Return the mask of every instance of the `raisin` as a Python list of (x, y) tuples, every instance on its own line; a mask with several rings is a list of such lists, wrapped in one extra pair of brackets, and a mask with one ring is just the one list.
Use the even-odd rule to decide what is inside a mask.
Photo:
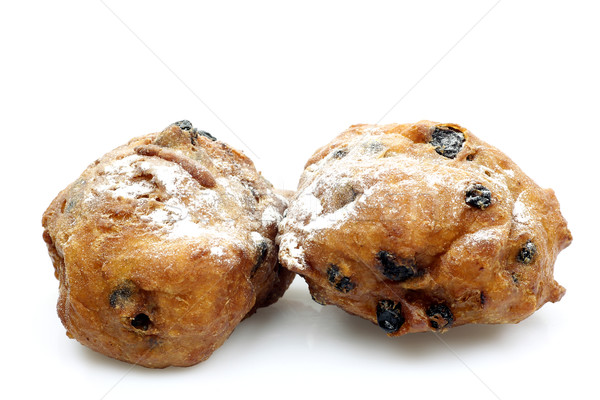
[(537, 249), (534, 243), (530, 239), (522, 247), (517, 255), (517, 261), (523, 264), (528, 264), (532, 263), (535, 256), (537, 252)]
[(339, 267), (331, 263), (327, 271), (327, 275), (329, 283), (333, 286), (339, 291), (345, 293), (349, 292), (357, 286), (349, 277), (343, 275), (340, 271)]
[(202, 130), (196, 130), (197, 135), (199, 136), (203, 136), (213, 141), (214, 141), (218, 140), (214, 136), (207, 132)]
[(379, 261), (379, 266), (384, 276), (391, 280), (400, 282), (405, 281), (418, 275), (417, 267), (413, 259), (397, 259), (396, 256), (386, 251), (381, 251), (376, 254)]
[(356, 285), (351, 281), (349, 277), (342, 277), (339, 281), (335, 286), (336, 289), (344, 293), (346, 293), (353, 289)]
[(181, 129), (186, 131), (190, 131), (194, 129), (192, 123), (188, 120), (183, 120), (173, 123), (173, 125), (177, 126)]
[(327, 271), (328, 281), (332, 284), (334, 284), (340, 274), (338, 266), (331, 264), (333, 265), (330, 265)]
[(186, 120), (182, 120), (174, 123), (172, 125), (178, 126), (181, 130), (190, 132), (190, 139), (193, 146), (197, 144), (196, 140), (199, 136), (203, 136), (213, 141), (216, 141), (216, 138), (209, 133), (205, 131), (196, 129), (190, 121)]
[(392, 302), (391, 300), (383, 300), (378, 303), (376, 310), (377, 318), (378, 325), (387, 333), (394, 333), (398, 331), (404, 323), (405, 319), (401, 311), (401, 304)]
[(133, 293), (129, 286), (120, 286), (115, 289), (109, 296), (109, 303), (112, 308), (122, 307), (131, 297)]
[(485, 209), (490, 206), (492, 202), (492, 198), (491, 191), (482, 185), (480, 184), (475, 184), (469, 188), (466, 192), (465, 199), (465, 203), (472, 207), (481, 209)]
[(338, 149), (333, 153), (332, 157), (336, 159), (340, 159), (344, 157), (348, 154), (348, 151), (344, 149)]
[(462, 148), (464, 141), (465, 141), (463, 133), (458, 129), (446, 126), (436, 126), (433, 131), (430, 142), (429, 142), (434, 148), (437, 153), (447, 158), (454, 159)]
[(151, 321), (147, 314), (141, 313), (135, 316), (131, 321), (131, 325), (136, 329), (147, 331), (151, 324)]
[(452, 312), (446, 305), (442, 304), (434, 304), (429, 307), (426, 312), (427, 316), (429, 317), (429, 321), (432, 328), (439, 330), (441, 330), (451, 326), (454, 322), (454, 318)]
[(258, 243), (257, 248), (257, 258), (255, 264), (252, 269), (249, 277), (253, 277), (256, 272), (265, 260), (268, 254), (268, 245), (266, 241), (262, 241)]

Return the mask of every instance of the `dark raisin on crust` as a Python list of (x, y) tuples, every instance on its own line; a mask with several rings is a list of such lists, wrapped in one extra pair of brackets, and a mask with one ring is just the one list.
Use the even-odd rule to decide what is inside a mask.
[(216, 138), (209, 133), (205, 131), (194, 128), (192, 123), (188, 120), (182, 120), (171, 124), (177, 126), (182, 130), (190, 132), (190, 138), (192, 145), (196, 145), (198, 141), (196, 141), (199, 136), (203, 136), (213, 141), (216, 141)]
[(537, 252), (537, 249), (534, 243), (529, 239), (522, 247), (517, 255), (517, 261), (523, 264), (528, 264), (532, 263), (535, 256)]
[(190, 131), (194, 129), (193, 126), (193, 124), (188, 120), (182, 120), (174, 123), (172, 124), (176, 126), (177, 126), (181, 129), (186, 131)]
[(196, 130), (196, 134), (198, 138), (198, 136), (203, 136), (213, 141), (214, 141), (218, 140), (214, 136), (207, 132), (202, 130)]
[(472, 207), (480, 209), (485, 209), (491, 205), (492, 201), (492, 196), (491, 191), (484, 186), (480, 184), (475, 184), (467, 189), (465, 196), (465, 203)]
[(451, 326), (454, 321), (453, 315), (450, 309), (446, 305), (442, 304), (432, 304), (426, 311), (426, 313), (429, 318), (429, 322), (431, 327), (437, 330), (444, 329)]
[(257, 246), (257, 256), (256, 261), (251, 271), (250, 277), (252, 278), (256, 272), (260, 267), (265, 260), (268, 254), (268, 246), (267, 242), (263, 240), (263, 241), (259, 242)]
[(109, 303), (112, 308), (122, 307), (131, 297), (133, 293), (131, 288), (127, 285), (123, 285), (118, 287), (110, 294), (109, 299)]
[(151, 324), (151, 321), (147, 314), (142, 313), (138, 313), (135, 317), (131, 319), (131, 325), (136, 329), (144, 331), (147, 331)]
[(455, 128), (447, 126), (436, 126), (433, 130), (431, 137), (430, 143), (438, 154), (451, 159), (455, 158), (462, 148), (463, 144), (465, 140), (464, 135), (461, 131)]
[(377, 323), (386, 333), (395, 333), (401, 328), (405, 321), (405, 319), (401, 312), (401, 303), (395, 303), (390, 300), (382, 300), (378, 302), (376, 309)]
[(379, 262), (379, 268), (382, 272), (384, 276), (391, 280), (400, 282), (405, 281), (418, 275), (417, 265), (413, 259), (402, 259), (404, 258), (397, 259), (396, 256), (386, 251), (379, 251), (377, 254), (377, 258)]
[(337, 290), (341, 292), (346, 293), (350, 291), (356, 287), (356, 284), (348, 277), (343, 275), (340, 270), (338, 266), (331, 264), (327, 270), (327, 275), (329, 283)]
[(348, 154), (348, 151), (344, 149), (337, 149), (332, 155), (333, 158), (336, 159), (340, 159), (344, 157)]
[(346, 293), (353, 289), (354, 289), (355, 285), (350, 279), (349, 277), (342, 277), (339, 281), (335, 286), (336, 289), (344, 293)]
[(327, 270), (327, 275), (329, 283), (334, 284), (338, 276), (340, 275), (339, 268), (338, 266), (332, 264), (332, 265), (329, 266)]

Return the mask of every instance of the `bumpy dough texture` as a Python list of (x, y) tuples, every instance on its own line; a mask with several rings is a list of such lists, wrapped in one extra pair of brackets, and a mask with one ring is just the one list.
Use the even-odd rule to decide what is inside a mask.
[(505, 155), (458, 125), (422, 121), (416, 124), (354, 125), (316, 152), (307, 163), (296, 194), (281, 223), (279, 237), (281, 264), (305, 278), (316, 302), (334, 305), (376, 323), (390, 335), (432, 330), (442, 331), (450, 327), (471, 323), (517, 323), (548, 302), (559, 301), (565, 291), (553, 278), (554, 263), (558, 253), (570, 244), (572, 238), (552, 190), (540, 188)]
[(104, 156), (88, 167), (79, 178), (56, 197), (43, 216), (44, 235), (60, 286), (58, 313), (70, 337), (105, 355), (149, 367), (188, 366), (204, 360), (225, 341), (239, 322), (260, 307), (276, 302), (292, 281), (294, 275), (278, 265), (275, 239), (278, 224), (287, 205), (287, 199), (274, 193), (271, 185), (256, 171), (252, 162), (244, 155), (183, 121), (160, 132), (134, 139)]

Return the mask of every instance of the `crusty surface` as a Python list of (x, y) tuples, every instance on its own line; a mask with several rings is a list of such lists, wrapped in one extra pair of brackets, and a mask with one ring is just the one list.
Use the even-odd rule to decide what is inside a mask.
[[(354, 125), (316, 152), (307, 163), (296, 194), (281, 223), (278, 238), (281, 264), (304, 277), (315, 300), (323, 304), (334, 304), (351, 313), (377, 323), (390, 335), (432, 330), (442, 331), (450, 327), (471, 323), (516, 323), (530, 315), (548, 301), (557, 302), (566, 291), (553, 278), (554, 263), (558, 253), (570, 244), (572, 238), (552, 190), (540, 188), (505, 155), (458, 125), (422, 121), (416, 124)], [(446, 133), (463, 137), (465, 141), (446, 141)], [(481, 188), (489, 190), (487, 199)]]
[(171, 125), (163, 131), (134, 139), (104, 156), (89, 166), (77, 180), (56, 197), (43, 216), (44, 235), (60, 286), (58, 313), (70, 337), (99, 352), (118, 359), (148, 367), (189, 366), (204, 360), (223, 343), (240, 321), (260, 307), (277, 301), (291, 282), (293, 274), (278, 265), (275, 241), (277, 225), (287, 205), (287, 199), (273, 192), (273, 188), (255, 169), (253, 164), (246, 156), (225, 144), (200, 134), (194, 129)]

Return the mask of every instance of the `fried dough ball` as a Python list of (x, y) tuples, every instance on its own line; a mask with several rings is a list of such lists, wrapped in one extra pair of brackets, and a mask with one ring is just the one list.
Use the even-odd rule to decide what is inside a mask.
[(287, 200), (274, 192), (272, 186), (255, 169), (250, 159), (207, 133), (196, 129), (187, 121), (180, 121), (160, 132), (137, 138), (107, 154), (89, 166), (78, 179), (55, 198), (43, 216), (44, 237), (60, 284), (60, 293), (57, 309), (68, 336), (96, 351), (117, 359), (149, 367), (190, 366), (206, 359), (226, 340), (239, 322), (257, 309), (277, 301), (291, 283), (294, 275), (278, 265), (275, 241), (277, 225), (287, 205)]
[(422, 121), (415, 124), (354, 125), (316, 152), (306, 165), (297, 192), (279, 226), (280, 261), (285, 267), (305, 277), (314, 300), (322, 304), (334, 304), (348, 312), (372, 321), (392, 336), (421, 331), (443, 331), (451, 327), (472, 323), (517, 323), (530, 315), (548, 301), (557, 302), (566, 291), (553, 278), (554, 263), (559, 252), (570, 244), (572, 238), (552, 190), (540, 188), (503, 153), (475, 137), (469, 130), (457, 125)]

